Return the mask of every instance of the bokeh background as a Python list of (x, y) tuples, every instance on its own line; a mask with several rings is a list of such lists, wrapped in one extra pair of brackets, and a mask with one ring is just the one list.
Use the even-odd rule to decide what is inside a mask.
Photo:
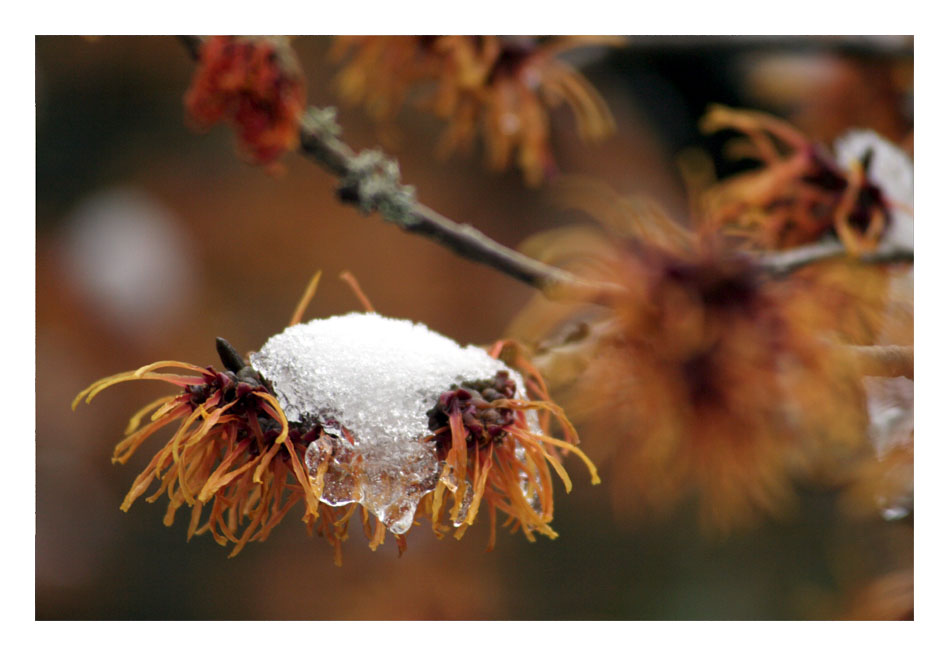
[[(710, 538), (698, 529), (693, 509), (683, 508), (668, 517), (637, 522), (613, 514), (606, 487), (591, 487), (577, 462), (568, 464), (577, 487), (556, 499), (555, 541), (500, 534), (494, 552), (484, 553), (488, 529), (480, 522), (461, 541), (437, 539), (423, 527), (409, 533), (409, 551), (400, 558), (391, 539), (374, 554), (357, 535), (344, 546), (343, 568), (333, 566), (331, 549), (289, 515), (265, 544), (251, 544), (233, 560), (206, 535), (185, 543), (185, 525), (163, 527), (164, 505), (139, 502), (125, 515), (118, 504), (150, 454), (143, 448), (126, 466), (110, 465), (111, 451), (131, 413), (156, 396), (162, 384), (124, 385), (108, 390), (90, 406), (69, 411), (75, 393), (97, 378), (165, 358), (215, 365), (214, 337), (225, 336), (241, 351), (251, 351), (284, 327), (309, 278), (320, 268), (325, 276), (307, 317), (359, 310), (358, 301), (336, 275), (350, 269), (380, 313), (420, 321), (462, 343), (487, 344), (502, 336), (513, 317), (533, 296), (530, 289), (335, 201), (331, 176), (297, 155), (288, 156), (281, 176), (242, 163), (224, 125), (200, 136), (186, 126), (182, 102), (194, 65), (177, 39), (166, 37), (39, 37), (36, 41), (36, 619), (687, 619), (830, 618), (850, 614), (866, 585), (908, 560), (914, 527), (841, 515), (834, 490), (802, 490), (797, 512), (729, 536)], [(697, 133), (697, 121), (710, 102), (771, 110), (826, 144), (848, 127), (867, 127), (900, 142), (913, 130), (913, 40), (899, 37), (801, 39), (795, 38), (633, 38), (623, 51), (585, 51), (575, 60), (612, 107), (618, 133), (599, 145), (580, 142), (567, 110), (553, 113), (554, 154), (564, 172), (596, 176), (620, 192), (647, 194), (681, 217), (688, 209), (676, 159), (687, 148), (703, 147), (716, 154), (718, 143)], [(552, 205), (548, 191), (527, 189), (517, 171), (486, 171), (478, 153), (439, 160), (433, 154), (442, 123), (409, 107), (383, 132), (357, 107), (340, 107), (346, 139), (357, 149), (385, 143), (424, 203), (473, 226), (514, 247), (534, 233), (578, 219)], [(293, 42), (307, 75), (311, 104), (339, 104), (332, 82), (336, 68), (326, 57), (331, 39), (316, 37)]]

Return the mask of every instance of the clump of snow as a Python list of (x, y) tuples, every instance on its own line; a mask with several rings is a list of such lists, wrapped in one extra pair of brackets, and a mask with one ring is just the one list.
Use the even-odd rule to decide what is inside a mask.
[[(332, 434), (337, 423), (349, 432), (355, 444), (340, 439), (327, 471), (322, 501), (337, 506), (357, 501), (375, 515), (396, 535), (409, 530), (419, 501), (436, 486), (441, 468), (432, 445), (423, 440), (429, 433), (427, 411), (435, 405), (440, 394), (461, 382), (493, 378), (498, 370), (507, 370), (517, 386), (517, 397), (526, 398), (521, 376), (477, 346), (462, 347), (454, 341), (411, 321), (387, 318), (374, 313), (353, 313), (292, 326), (269, 340), (249, 361), (271, 384), (289, 422), (319, 421)], [(314, 472), (319, 461), (327, 458), (313, 442), (307, 452), (308, 467)]]
[(861, 161), (868, 152), (872, 153), (868, 174), (868, 178), (882, 190), (886, 199), (891, 205), (891, 224), (883, 239), (886, 243), (913, 249), (913, 218), (908, 210), (913, 207), (913, 163), (906, 153), (896, 145), (870, 130), (853, 130), (840, 137), (835, 144), (835, 154), (839, 165), (847, 169)]

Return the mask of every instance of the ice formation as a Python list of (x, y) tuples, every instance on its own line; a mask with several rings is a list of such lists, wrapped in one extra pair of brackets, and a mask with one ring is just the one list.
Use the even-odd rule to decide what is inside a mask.
[(895, 245), (913, 249), (913, 220), (910, 210), (914, 205), (913, 186), (913, 163), (905, 152), (897, 146), (870, 130), (853, 130), (840, 137), (835, 144), (836, 159), (841, 166), (847, 168), (860, 161), (870, 151), (872, 155), (867, 177), (880, 188), (891, 205), (891, 213), (892, 223), (882, 240)]
[[(888, 378), (872, 377), (864, 377), (864, 384), (867, 397), (869, 424), (869, 437), (879, 459), (884, 459), (891, 450), (913, 446), (914, 420), (914, 381), (903, 377)], [(882, 515), (889, 520), (899, 519), (908, 515), (913, 507), (913, 475), (912, 470), (902, 478), (908, 482), (903, 490), (893, 499), (882, 499), (878, 501), (882, 508)]]
[[(312, 474), (321, 460), (330, 459), (321, 500), (334, 507), (354, 502), (362, 504), (396, 535), (408, 531), (421, 498), (436, 487), (441, 467), (432, 444), (423, 441), (429, 434), (427, 412), (453, 384), (493, 378), (499, 370), (507, 370), (517, 386), (516, 397), (526, 398), (524, 384), (519, 374), (477, 346), (462, 347), (453, 341), (411, 321), (387, 318), (374, 313), (354, 313), (292, 326), (267, 341), (260, 351), (250, 356), (251, 365), (271, 384), (289, 422), (320, 422), (326, 432), (341, 437), (332, 456), (322, 451), (316, 441), (310, 444), (305, 458)], [(342, 436), (344, 427), (353, 440), (352, 444)]]

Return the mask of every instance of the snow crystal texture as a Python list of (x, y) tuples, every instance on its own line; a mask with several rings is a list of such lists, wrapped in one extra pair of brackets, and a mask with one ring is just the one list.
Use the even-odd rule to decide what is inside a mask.
[[(359, 501), (397, 534), (409, 530), (418, 501), (435, 486), (440, 469), (432, 445), (423, 441), (429, 433), (427, 412), (454, 383), (491, 378), (500, 370), (507, 370), (517, 385), (517, 397), (525, 397), (523, 381), (516, 372), (477, 346), (464, 347), (412, 321), (387, 318), (374, 313), (353, 313), (292, 326), (267, 341), (260, 351), (251, 355), (251, 364), (272, 386), (289, 422), (336, 421), (350, 432), (356, 445), (345, 461), (332, 463), (326, 479), (334, 483), (324, 491), (323, 502), (336, 505)], [(349, 468), (354, 456), (360, 456), (361, 470), (355, 477)], [(317, 457), (308, 451), (308, 460)]]

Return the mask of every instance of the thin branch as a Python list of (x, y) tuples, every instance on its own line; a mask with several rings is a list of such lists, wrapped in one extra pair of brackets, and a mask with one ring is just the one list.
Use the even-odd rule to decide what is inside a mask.
[[(760, 254), (760, 261), (764, 269), (770, 274), (777, 277), (786, 276), (805, 266), (836, 258), (847, 256), (847, 252), (842, 244), (836, 240), (828, 240), (783, 251)], [(905, 247), (885, 243), (876, 251), (855, 257), (861, 262), (869, 265), (907, 263), (914, 264), (914, 251)]]
[(310, 108), (302, 119), (300, 133), (300, 151), (341, 179), (337, 192), (341, 200), (355, 205), (366, 214), (376, 210), (388, 221), (411, 233), (419, 234), (440, 243), (462, 257), (484, 264), (551, 295), (579, 296), (603, 301), (616, 286), (588, 281), (559, 268), (540, 262), (498, 243), (470, 225), (457, 223), (415, 200), (415, 189), (400, 183), (398, 163), (377, 150), (366, 150), (356, 153), (339, 137), (341, 129), (336, 121), (335, 108)]
[(857, 361), (862, 374), (868, 376), (886, 377), (890, 378), (899, 377), (914, 378), (914, 346), (876, 346), (849, 346)]

